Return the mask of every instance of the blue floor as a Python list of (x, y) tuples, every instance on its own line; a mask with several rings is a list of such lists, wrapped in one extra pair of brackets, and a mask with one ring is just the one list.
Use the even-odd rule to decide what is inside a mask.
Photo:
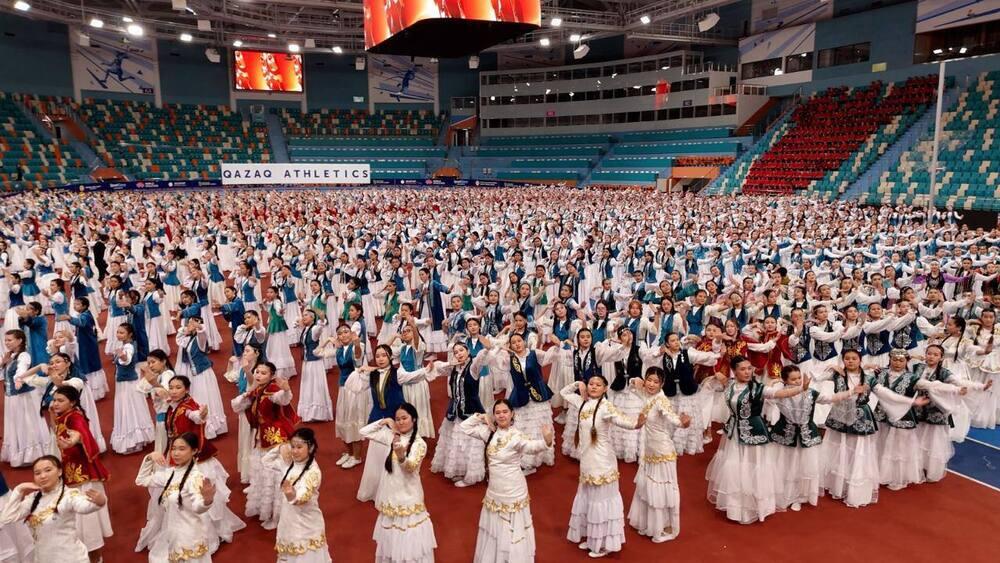
[(1000, 489), (1000, 429), (986, 430), (973, 428), (969, 433), (967, 440), (960, 444), (955, 444), (955, 454), (949, 464), (951, 470), (996, 488)]

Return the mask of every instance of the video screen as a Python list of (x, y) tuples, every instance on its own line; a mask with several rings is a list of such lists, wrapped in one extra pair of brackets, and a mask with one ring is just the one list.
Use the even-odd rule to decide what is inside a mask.
[(234, 88), (239, 91), (259, 91), (301, 93), (304, 89), (303, 78), (302, 55), (277, 52), (265, 52), (242, 50), (233, 50)]
[(365, 34), (365, 48), (370, 49), (418, 22), (430, 19), (451, 19), (522, 23), (540, 25), (541, 13), (539, 0), (364, 0)]

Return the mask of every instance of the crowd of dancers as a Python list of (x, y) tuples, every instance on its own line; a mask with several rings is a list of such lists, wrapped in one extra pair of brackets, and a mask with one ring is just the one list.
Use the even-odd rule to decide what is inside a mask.
[[(356, 499), (375, 502), (376, 562), (433, 561), (436, 539), (420, 481), (423, 464), (462, 488), (486, 482), (474, 561), (532, 562), (536, 553), (527, 476), (556, 462), (555, 448), (579, 463), (579, 481), (568, 522), (567, 539), (595, 558), (623, 549), (626, 524), (660, 544), (681, 533), (677, 457), (698, 454), (721, 434), (707, 473), (707, 499), (730, 519), (749, 525), (779, 511), (815, 506), (824, 494), (857, 508), (877, 502), (880, 486), (896, 489), (942, 479), (954, 447), (972, 426), (994, 428), (1000, 415), (998, 330), (1000, 233), (959, 227), (956, 214), (799, 199), (669, 197), (640, 191), (587, 191), (537, 188), (512, 189), (178, 192), (93, 194), (23, 194), (1, 201), (0, 310), (3, 314), (4, 422), (0, 461), (33, 470), (33, 480), (9, 489), (0, 479), (0, 561), (98, 561), (111, 528), (102, 456), (147, 451), (134, 483), (149, 490), (147, 521), (135, 545), (155, 562), (206, 561), (246, 525), (228, 506), (231, 469), (246, 488), (246, 516), (275, 531), (277, 560), (309, 563), (331, 561), (321, 506), (316, 424), (330, 424), (342, 453), (335, 465), (363, 472)], [(238, 432), (237, 467), (225, 468), (216, 457), (215, 437)], [(619, 488), (619, 463), (638, 463), (635, 491), (627, 512)], [(445, 412), (432, 412), (429, 381), (445, 379), (448, 396)], [(110, 433), (94, 402), (114, 401)], [(222, 385), (235, 385), (237, 398), (223, 404)], [(229, 410), (240, 413), (238, 429), (226, 425)], [(221, 349), (230, 355), (224, 366), (209, 357)], [(295, 397), (288, 380), (300, 378)]]

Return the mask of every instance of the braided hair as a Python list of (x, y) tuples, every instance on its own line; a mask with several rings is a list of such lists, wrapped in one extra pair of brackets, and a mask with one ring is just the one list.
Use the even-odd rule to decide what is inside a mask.
[[(417, 435), (417, 425), (419, 421), (419, 416), (415, 407), (411, 403), (404, 402), (398, 407), (396, 412), (403, 411), (410, 415), (413, 420), (413, 424), (405, 455), (408, 456), (410, 452)], [(394, 453), (390, 443), (390, 450), (385, 460), (384, 464), (385, 470), (389, 473), (393, 473), (392, 457)]]
[[(197, 461), (196, 456), (194, 456), (187, 465), (183, 475), (179, 484), (178, 495), (178, 506), (183, 508), (183, 490), (193, 467)], [(197, 452), (199, 448), (199, 440), (197, 435), (190, 432), (186, 432), (176, 437), (173, 441), (182, 440), (193, 450)], [(176, 472), (172, 472), (158, 498), (157, 505), (162, 504), (163, 499), (173, 479)]]
[[(53, 507), (54, 513), (58, 514), (58, 506), (63, 498), (65, 493), (66, 486), (63, 477), (63, 466), (61, 461), (58, 457), (51, 455), (47, 455), (37, 458), (32, 465), (33, 470), (40, 462), (47, 461), (56, 467), (60, 474), (60, 492)], [(25, 519), (26, 523), (37, 509), (43, 495), (42, 491), (38, 490), (35, 494), (28, 514)]]
[[(598, 435), (597, 428), (597, 416), (603, 400), (604, 400), (606, 393), (602, 393), (598, 400), (594, 410), (594, 421), (591, 428), (590, 435), (591, 444), (596, 443)], [(574, 446), (578, 448), (580, 440), (580, 420), (582, 411), (586, 404), (588, 398), (584, 397), (577, 415), (577, 428), (574, 437)], [(592, 379), (599, 378), (607, 388), (608, 383), (602, 374), (595, 374), (588, 377), (587, 384)]]
[[(309, 457), (302, 471), (292, 483), (293, 487), (297, 484), (308, 471), (313, 463), (318, 447), (313, 429), (303, 427), (295, 430), (290, 439), (298, 438), (306, 442), (309, 449)], [(280, 483), (285, 482), (294, 466), (294, 462), (292, 462), (286, 471)]]

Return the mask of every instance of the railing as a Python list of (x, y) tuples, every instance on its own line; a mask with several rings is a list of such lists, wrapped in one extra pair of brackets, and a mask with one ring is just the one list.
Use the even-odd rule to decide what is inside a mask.
[(767, 91), (766, 86), (755, 85), (751, 84), (741, 84), (743, 83), (732, 86), (716, 87), (714, 90), (714, 96), (722, 96), (738, 94), (741, 95), (746, 95), (765, 96)]
[(734, 66), (718, 64), (714, 62), (686, 65), (681, 72), (684, 74), (698, 74), (711, 71), (728, 72), (736, 73), (736, 67)]

